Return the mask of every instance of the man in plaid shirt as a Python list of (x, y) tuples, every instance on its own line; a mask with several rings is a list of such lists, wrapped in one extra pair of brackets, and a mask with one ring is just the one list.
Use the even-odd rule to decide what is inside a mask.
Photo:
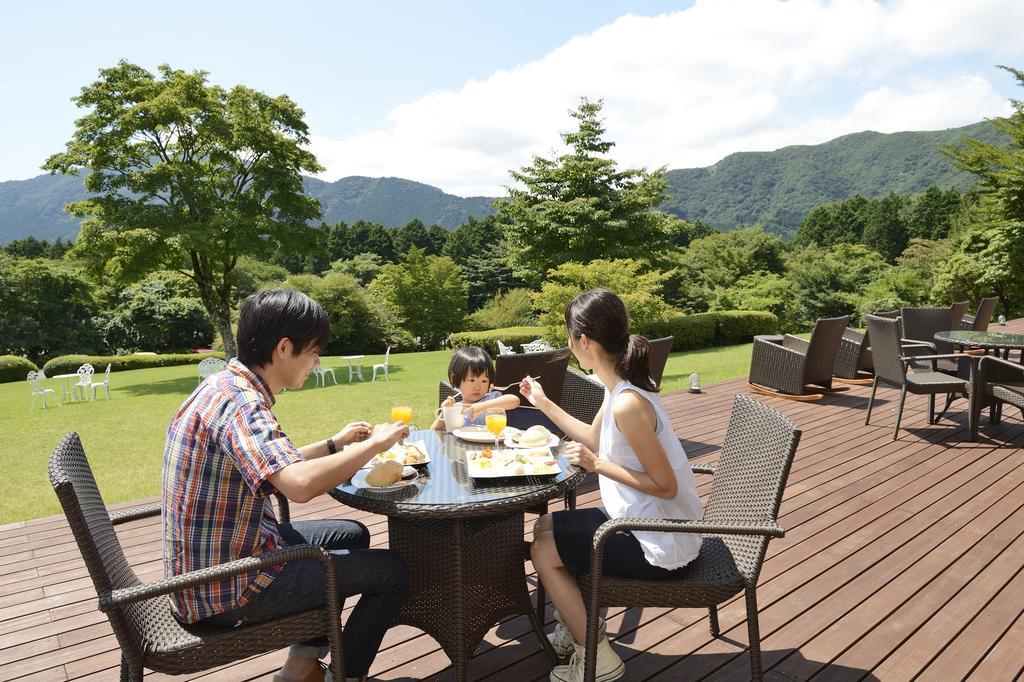
[[(304, 294), (290, 289), (255, 293), (242, 303), (237, 335), (238, 355), (224, 370), (203, 382), (183, 404), (170, 425), (164, 454), (163, 481), (164, 567), (168, 577), (292, 545), (309, 543), (327, 548), (334, 562), (341, 595), (361, 595), (346, 624), (343, 634), (346, 674), (351, 679), (364, 677), (407, 591), (406, 567), (400, 556), (389, 550), (369, 550), (369, 532), (363, 524), (345, 520), (277, 522), (270, 496), (276, 491), (297, 502), (305, 502), (349, 479), (368, 459), (404, 438), (409, 430), (401, 422), (372, 428), (366, 421), (349, 424), (328, 439), (297, 448), (282, 430), (271, 410), (277, 393), (286, 388), (300, 388), (319, 361), (319, 354), (329, 339), (330, 324), (322, 307)], [(179, 619), (229, 627), (244, 621), (254, 622), (324, 605), (323, 571), (318, 561), (300, 560), (234, 578), (190, 588), (174, 595), (174, 610)], [(327, 637), (291, 646), (285, 666), (274, 677), (275, 682), (323, 681), (325, 672), (318, 659), (327, 653)]]

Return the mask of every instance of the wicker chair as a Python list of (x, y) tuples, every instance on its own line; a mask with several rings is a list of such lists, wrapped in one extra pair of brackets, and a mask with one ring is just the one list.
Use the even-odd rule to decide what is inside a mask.
[[(107, 615), (121, 650), (121, 681), (142, 681), (144, 668), (168, 674), (182, 674), (202, 671), (265, 652), (286, 648), (290, 644), (324, 635), (330, 639), (334, 679), (343, 679), (340, 606), (333, 563), (324, 549), (310, 545), (299, 545), (148, 583), (141, 583), (126, 559), (114, 528), (119, 523), (161, 515), (159, 503), (108, 515), (77, 433), (68, 433), (54, 450), (49, 462), (49, 475), (99, 596), (99, 609)], [(326, 585), (326, 607), (287, 615), (273, 620), (230, 628), (181, 624), (171, 613), (170, 593), (299, 559), (319, 560), (324, 566)], [(281, 520), (288, 521), (288, 503), (279, 495)]]
[(978, 392), (976, 400), (971, 401), (970, 435), (972, 441), (976, 440), (979, 427), (981, 410), (986, 406), (990, 408), (990, 420), (994, 425), (1001, 420), (1001, 409), (1003, 402), (1019, 407), (1024, 417), (1024, 368), (1021, 364), (993, 356), (984, 356), (979, 359), (975, 388)]
[(987, 331), (992, 316), (998, 304), (999, 300), (998, 295), (993, 297), (983, 298), (980, 303), (975, 315), (964, 315), (961, 319), (961, 329), (969, 331)]
[(565, 370), (568, 366), (570, 351), (566, 348), (537, 352), (498, 356), (495, 360), (495, 384), (500, 386), (513, 385), (506, 393), (519, 395), (518, 384), (526, 376), (531, 376), (539, 380), (549, 396), (561, 396)]
[[(594, 681), (599, 609), (603, 606), (708, 608), (712, 636), (720, 636), (717, 605), (744, 591), (746, 600), (752, 679), (762, 679), (756, 586), (769, 539), (784, 536), (784, 530), (776, 524), (780, 501), (801, 433), (786, 416), (748, 397), (736, 396), (718, 466), (694, 465), (694, 472), (715, 475), (702, 520), (684, 520), (621, 518), (605, 522), (594, 535), (590, 573), (578, 577), (588, 605), (585, 680)], [(605, 541), (616, 532), (626, 531), (696, 532), (705, 534), (698, 558), (671, 577), (663, 579), (632, 579), (602, 575)]]
[[(903, 354), (909, 351), (900, 338), (900, 322), (896, 320), (867, 315), (865, 319), (872, 339), (872, 350), (875, 373), (865, 421), (865, 426), (869, 423), (878, 384), (882, 382), (902, 390), (892, 437), (896, 441), (907, 393), (929, 395), (929, 423), (935, 423), (935, 394), (951, 394), (969, 395), (969, 380), (937, 370), (935, 363), (940, 360), (970, 360), (962, 354), (909, 356)], [(919, 363), (930, 362), (932, 367), (931, 371), (917, 371), (908, 373), (908, 367), (911, 362)]]
[(848, 315), (834, 318), (824, 318), (817, 321), (809, 341), (787, 334), (780, 344), (764, 338), (755, 338), (749, 377), (750, 387), (757, 391), (782, 397), (821, 396), (807, 391), (806, 386), (814, 384), (830, 391), (832, 384), (833, 372), (840, 343), (850, 318)]
[(663, 374), (672, 346), (674, 339), (673, 335), (661, 338), (650, 340), (651, 352), (649, 358), (651, 378), (655, 387), (660, 387)]
[[(950, 307), (926, 308), (905, 307), (901, 309), (902, 332), (909, 356), (934, 354), (951, 355), (953, 351), (952, 344), (936, 341), (934, 337), (935, 332), (959, 329), (960, 317), (956, 316), (957, 310), (963, 311), (967, 304), (954, 304)], [(943, 359), (936, 364), (926, 360), (911, 360), (910, 366), (916, 372), (930, 372), (937, 367), (938, 371), (957, 375), (960, 365), (951, 359)]]

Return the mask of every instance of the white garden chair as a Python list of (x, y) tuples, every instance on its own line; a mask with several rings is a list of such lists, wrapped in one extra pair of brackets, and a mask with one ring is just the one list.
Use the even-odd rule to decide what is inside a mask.
[(89, 363), (85, 363), (78, 368), (77, 373), (79, 378), (72, 388), (72, 401), (80, 395), (82, 400), (88, 400), (88, 394), (91, 389), (94, 370), (93, 366)]
[(325, 368), (319, 365), (313, 368), (313, 373), (315, 376), (317, 385), (326, 386), (326, 375), (330, 375), (335, 385), (337, 384), (335, 373), (333, 368)]
[(376, 380), (378, 370), (382, 371), (385, 378), (389, 381), (389, 357), (391, 348), (390, 345), (387, 349), (385, 356), (385, 360), (383, 364), (374, 364), (372, 368), (372, 375), (371, 382)]
[(46, 378), (43, 370), (37, 371), (33, 370), (28, 373), (27, 380), (30, 384), (32, 388), (32, 408), (34, 411), (36, 395), (42, 396), (43, 408), (45, 409), (48, 407), (46, 398), (47, 394), (54, 394), (56, 401), (55, 389), (44, 388), (43, 383)]
[(525, 344), (521, 344), (523, 351), (528, 353), (537, 352), (544, 352), (554, 350), (546, 342), (541, 339), (536, 340)]
[(513, 347), (508, 346), (499, 340), (497, 344), (499, 351), (499, 355), (508, 355), (515, 354), (516, 352)]
[(202, 359), (198, 364), (199, 385), (209, 377), (226, 368), (227, 364), (224, 360), (214, 357)]
[(105, 391), (107, 399), (110, 400), (110, 394), (109, 390), (111, 365), (109, 362), (104, 373), (104, 380), (101, 382), (92, 382), (91, 387), (92, 399), (96, 401), (97, 392), (97, 388), (103, 388)]

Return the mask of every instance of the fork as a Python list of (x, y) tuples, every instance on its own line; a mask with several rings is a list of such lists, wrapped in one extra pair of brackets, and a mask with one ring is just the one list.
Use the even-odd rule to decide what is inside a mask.
[[(491, 386), (491, 391), (497, 390), (502, 392), (512, 387), (520, 384), (522, 380), (514, 382), (505, 386)], [(462, 395), (460, 389), (455, 389), (451, 397), (456, 397)], [(528, 375), (523, 379), (530, 378), (535, 378)]]

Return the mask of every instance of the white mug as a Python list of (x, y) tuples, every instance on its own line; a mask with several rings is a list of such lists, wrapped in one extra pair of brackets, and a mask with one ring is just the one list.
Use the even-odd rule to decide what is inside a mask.
[(455, 429), (463, 427), (465, 423), (465, 418), (461, 403), (456, 405), (447, 407), (439, 407), (435, 413), (435, 418), (443, 419), (446, 431), (450, 432)]

